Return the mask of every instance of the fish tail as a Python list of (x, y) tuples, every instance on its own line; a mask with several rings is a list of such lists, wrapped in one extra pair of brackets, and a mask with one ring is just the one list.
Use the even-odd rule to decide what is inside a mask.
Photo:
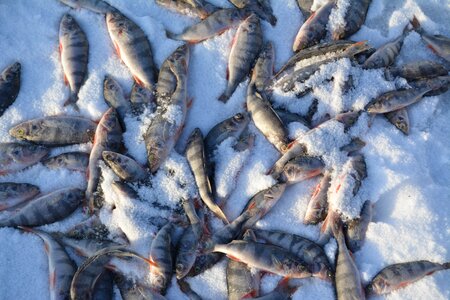
[(219, 96), (218, 100), (224, 103), (228, 103), (226, 102), (228, 101), (230, 97), (227, 92), (226, 90), (221, 96)]
[(229, 222), (226, 216), (219, 206), (218, 205), (214, 205), (212, 208), (212, 210), (216, 216), (220, 218), (222, 220), (227, 224), (229, 224)]
[(178, 34), (176, 34), (168, 30), (165, 30), (166, 36), (168, 38), (173, 40), (177, 40), (179, 39)]
[(71, 94), (68, 99), (64, 102), (63, 106), (65, 107), (70, 105), (71, 106), (77, 111), (79, 111), (79, 108), (77, 104), (76, 103), (78, 99), (78, 96), (75, 94), (71, 93)]

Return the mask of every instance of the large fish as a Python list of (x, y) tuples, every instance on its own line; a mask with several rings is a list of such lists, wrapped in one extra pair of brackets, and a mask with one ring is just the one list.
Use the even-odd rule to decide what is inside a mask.
[(216, 252), (220, 252), (225, 254), (231, 258), (244, 263), (251, 267), (257, 268), (274, 274), (291, 278), (306, 278), (312, 275), (308, 270), (307, 266), (298, 258), (294, 255), (280, 247), (272, 245), (258, 243), (249, 241), (235, 240), (228, 244), (215, 244), (213, 251)]
[(129, 157), (116, 152), (110, 151), (103, 151), (102, 156), (105, 162), (109, 165), (116, 175), (118, 175), (121, 179), (129, 182), (133, 182), (143, 180), (148, 177), (146, 170), (138, 163), (133, 159)]
[(77, 108), (76, 103), (78, 99), (78, 94), (81, 87), (85, 81), (87, 75), (89, 50), (89, 44), (86, 35), (72, 16), (68, 14), (65, 14), (60, 22), (59, 39), (59, 43), (62, 67), (64, 72), (64, 79), (70, 88), (70, 95), (68, 100), (64, 104), (64, 106), (73, 105)]
[(50, 150), (47, 148), (42, 146), (25, 144), (15, 143), (0, 143), (0, 176), (8, 173), (13, 172), (19, 171), (38, 162), (49, 154)]
[(75, 265), (63, 247), (49, 234), (40, 230), (23, 227), (21, 227), (22, 231), (33, 233), (43, 240), (45, 251), (48, 257), (50, 298), (52, 300), (60, 300), (69, 299), (70, 293), (70, 287), (72, 278), (76, 271)]
[(256, 236), (272, 244), (283, 248), (295, 255), (308, 266), (309, 270), (312, 272), (313, 276), (326, 280), (330, 280), (333, 276), (333, 270), (322, 247), (306, 238), (293, 234), (277, 231), (255, 230)]
[(90, 120), (85, 118), (72, 116), (50, 116), (26, 121), (15, 126), (8, 131), (10, 135), (18, 139), (25, 140), (38, 144), (52, 146), (62, 146), (76, 144), (87, 143), (93, 140), (93, 139), (97, 124)]
[(117, 113), (114, 108), (109, 108), (103, 115), (97, 127), (95, 134), (95, 140), (90, 155), (87, 175), (88, 179), (88, 184), (86, 192), (86, 199), (89, 204), (89, 209), (91, 213), (95, 213), (97, 209), (101, 207), (101, 203), (97, 203), (96, 195), (95, 195), (100, 178), (100, 172), (99, 162), (102, 158), (102, 154), (104, 150), (119, 152), (123, 146), (122, 143), (122, 131), (117, 117)]
[(227, 218), (221, 209), (216, 203), (213, 198), (212, 189), (211, 184), (207, 175), (206, 166), (206, 159), (204, 147), (203, 136), (199, 128), (196, 128), (191, 134), (188, 140), (186, 148), (186, 157), (193, 173), (199, 191), (200, 197), (206, 205), (214, 214), (228, 224)]
[(31, 184), (25, 183), (2, 182), (0, 185), (0, 211), (11, 208), (24, 202), (31, 199), (40, 193), (40, 189), (36, 186)]
[(6, 110), (13, 104), (17, 97), (20, 89), (21, 67), (20, 63), (16, 62), (5, 69), (0, 75), (0, 118)]
[(281, 120), (274, 110), (271, 104), (264, 94), (256, 91), (256, 86), (252, 83), (248, 87), (246, 101), (247, 108), (255, 125), (272, 145), (281, 153), (285, 152), (289, 143), (288, 132)]
[(23, 206), (16, 212), (9, 217), (0, 220), (0, 227), (7, 226), (5, 227), (26, 226), (31, 227), (49, 224), (63, 219), (72, 214), (81, 203), (84, 196), (84, 191), (74, 188), (64, 188), (34, 199)]
[(67, 169), (73, 171), (85, 172), (88, 166), (89, 158), (89, 153), (81, 152), (66, 152), (68, 153), (63, 153), (53, 157), (47, 159), (41, 162), (43, 165), (50, 169)]
[(152, 90), (154, 89), (155, 77), (155, 66), (153, 60), (151, 47), (148, 39), (144, 31), (136, 24), (118, 11), (111, 11), (106, 14), (106, 21), (108, 30), (110, 37), (119, 56), (124, 63), (128, 68), (135, 80), (138, 84)]
[(119, 116), (119, 120), (124, 131), (126, 130), (124, 120), (127, 113), (131, 110), (131, 106), (129, 101), (125, 98), (124, 93), (119, 83), (109, 75), (106, 75), (104, 79), (103, 88), (103, 93), (105, 101), (109, 107), (115, 108)]
[(117, 10), (106, 2), (101, 0), (58, 0), (61, 2), (73, 8), (80, 9), (80, 8), (84, 8), (100, 14), (105, 14), (111, 11)]
[[(177, 79), (177, 83), (176, 88), (172, 95), (168, 101), (167, 106), (160, 108), (147, 130), (144, 137), (148, 158), (149, 167), (152, 174), (156, 172), (169, 155), (180, 135), (183, 128), (187, 113), (188, 104), (187, 103), (187, 61), (183, 58), (169, 62), (170, 67)], [(174, 113), (177, 116), (174, 118)]]
[(309, 17), (301, 27), (294, 41), (293, 46), (293, 51), (296, 52), (305, 48), (313, 46), (321, 41), (326, 35), (326, 27), (332, 10), (336, 5), (336, 0), (330, 0), (321, 7)]
[(200, 18), (200, 19), (204, 19), (218, 9), (213, 5), (203, 0), (156, 0), (155, 2), (159, 5), (173, 11), (190, 16), (196, 16)]
[(187, 28), (180, 34), (175, 34), (166, 30), (166, 34), (170, 39), (181, 40), (191, 43), (198, 43), (204, 40), (211, 38), (224, 32), (232, 27), (236, 26), (240, 21), (246, 17), (248, 13), (244, 10), (232, 9), (220, 9), (209, 16), (205, 19), (199, 23)]
[(404, 287), (427, 276), (432, 274), (437, 271), (450, 269), (450, 263), (439, 264), (424, 260), (419, 261), (409, 262), (404, 263), (394, 264), (384, 268), (374, 277), (366, 288), (367, 295), (378, 295), (387, 294), (393, 291)]
[(223, 102), (227, 102), (234, 92), (239, 84), (242, 82), (249, 73), (261, 49), (263, 40), (261, 27), (259, 19), (256, 15), (252, 14), (243, 22), (240, 25), (233, 40), (228, 60), (227, 73), (226, 80), (227, 78), (227, 87), (221, 96), (219, 96), (219, 100)]
[(448, 71), (445, 66), (439, 63), (433, 61), (423, 60), (409, 63), (398, 67), (393, 67), (387, 68), (385, 72), (385, 76), (388, 80), (392, 80), (396, 77), (400, 77), (404, 78), (409, 81), (411, 81), (428, 78), (433, 78), (439, 76), (444, 76), (448, 75)]
[(169, 284), (172, 276), (172, 265), (171, 242), (171, 233), (173, 230), (173, 225), (170, 223), (161, 228), (153, 240), (151, 246), (150, 252), (149, 259), (151, 263), (150, 268), (150, 282), (152, 289), (161, 294), (164, 295)]
[(251, 83), (254, 83), (257, 91), (259, 92), (263, 92), (268, 82), (272, 76), (274, 71), (275, 54), (273, 46), (271, 42), (267, 42), (263, 47), (259, 55), (252, 72)]
[(365, 21), (366, 16), (371, 2), (371, 0), (350, 0), (347, 11), (345, 17), (345, 24), (341, 24), (335, 28), (331, 34), (333, 39), (336, 40), (344, 39), (349, 37), (358, 31)]
[(268, 22), (273, 26), (275, 26), (277, 22), (277, 18), (274, 16), (272, 7), (269, 0), (229, 0), (232, 4), (236, 6), (237, 8), (244, 9), (256, 14), (260, 18)]
[(307, 179), (320, 175), (324, 169), (325, 165), (321, 159), (317, 157), (309, 156), (299, 156), (289, 161), (284, 167), (283, 172), (280, 177), (279, 181), (290, 183), (290, 184), (300, 182)]
[(410, 125), (408, 112), (407, 108), (401, 108), (401, 109), (386, 113), (385, 116), (388, 120), (391, 123), (403, 133), (406, 135), (410, 134), (409, 133)]
[(328, 206), (328, 196), (327, 196), (331, 181), (331, 171), (326, 171), (318, 184), (315, 188), (311, 198), (308, 204), (303, 222), (305, 224), (317, 224), (325, 219), (327, 214)]
[(415, 16), (412, 22), (411, 22), (414, 28), (414, 30), (418, 32), (421, 36), (423, 40), (427, 43), (428, 47), (434, 51), (438, 55), (443, 58), (448, 62), (450, 62), (450, 38), (442, 35), (432, 35), (427, 33), (420, 25), (418, 20)]
[(355, 252), (360, 250), (365, 240), (366, 233), (368, 226), (372, 219), (372, 204), (369, 200), (365, 201), (361, 210), (360, 217), (356, 219), (350, 221), (346, 223), (345, 228), (345, 235), (348, 247), (350, 251)]

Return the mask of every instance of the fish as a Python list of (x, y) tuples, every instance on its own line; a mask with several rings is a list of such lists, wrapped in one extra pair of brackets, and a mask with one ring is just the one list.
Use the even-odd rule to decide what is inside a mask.
[(161, 106), (164, 105), (174, 92), (176, 88), (177, 84), (177, 80), (175, 74), (171, 71), (170, 66), (170, 61), (179, 60), (184, 60), (188, 65), (189, 61), (189, 56), (190, 54), (189, 47), (185, 44), (176, 49), (163, 63), (160, 69), (158, 80), (156, 88), (156, 92), (157, 98), (156, 97), (157, 105)]
[[(227, 263), (226, 271), (226, 275), (228, 295), (228, 300), (239, 300), (244, 298), (253, 297), (257, 297), (259, 293), (260, 276), (258, 272), (254, 273), (248, 268), (246, 264), (229, 259)], [(243, 240), (256, 242), (256, 238), (252, 230), (247, 230), (244, 235)]]
[(128, 68), (134, 79), (138, 84), (153, 91), (155, 82), (155, 66), (150, 43), (145, 33), (138, 25), (118, 11), (116, 10), (107, 12), (106, 17), (106, 22), (108, 31), (117, 53), (120, 58)]
[(49, 279), (50, 299), (52, 300), (69, 299), (70, 293), (70, 287), (72, 278), (76, 271), (76, 266), (61, 244), (50, 235), (50, 234), (40, 230), (24, 227), (20, 227), (21, 230), (37, 235), (43, 242), (45, 251), (48, 257)]
[(373, 207), (371, 202), (368, 200), (364, 202), (361, 210), (360, 217), (356, 219), (351, 220), (345, 224), (344, 231), (345, 236), (347, 244), (349, 250), (353, 253), (361, 249), (364, 243), (367, 229), (368, 229), (368, 226), (372, 219), (372, 211)]
[(450, 76), (440, 76), (434, 78), (417, 80), (409, 83), (413, 88), (421, 89), (422, 88), (431, 88), (432, 90), (424, 95), (426, 97), (439, 95), (445, 93), (448, 89), (450, 85)]
[(87, 77), (89, 53), (89, 45), (86, 35), (74, 18), (69, 14), (65, 14), (61, 20), (59, 32), (59, 46), (62, 66), (64, 74), (64, 82), (70, 86), (70, 95), (68, 100), (64, 104), (64, 106), (71, 105), (78, 110), (76, 103), (78, 100), (78, 94)]
[(30, 201), (23, 206), (16, 212), (9, 217), (0, 219), (0, 227), (9, 227), (22, 226), (31, 227), (40, 226), (53, 223), (62, 220), (74, 212), (80, 204), (84, 197), (84, 191), (76, 188), (63, 188), (36, 198)]
[(221, 9), (214, 12), (206, 18), (199, 23), (195, 24), (190, 27), (186, 28), (182, 33), (176, 34), (166, 30), (166, 34), (168, 38), (176, 40), (180, 40), (185, 41), (189, 43), (197, 43), (201, 42), (205, 40), (221, 34), (227, 30), (237, 25), (246, 17), (248, 13), (243, 10), (233, 9)]
[(319, 245), (308, 239), (298, 235), (278, 231), (254, 230), (257, 238), (262, 239), (271, 244), (282, 248), (290, 252), (307, 265), (313, 276), (326, 280), (330, 280), (334, 276), (332, 267), (322, 247)]
[(432, 78), (440, 76), (444, 76), (448, 75), (448, 71), (445, 66), (439, 63), (432, 61), (427, 60), (419, 61), (408, 63), (398, 67), (390, 67), (385, 70), (385, 77), (389, 80), (393, 80), (397, 77), (402, 77), (409, 81), (413, 81), (423, 79)]
[(225, 254), (232, 259), (245, 263), (250, 267), (258, 268), (258, 269), (278, 275), (291, 278), (308, 278), (312, 275), (308, 270), (307, 266), (294, 255), (280, 247), (272, 245), (258, 243), (254, 242), (238, 240), (235, 240), (227, 244), (216, 244), (213, 249), (214, 252), (220, 252)]
[(192, 277), (196, 276), (202, 273), (213, 266), (222, 258), (222, 254), (218, 253), (216, 253), (210, 252), (212, 253), (201, 254), (203, 255), (198, 255), (194, 264), (187, 276)]
[(11, 65), (5, 68), (0, 75), (0, 118), (8, 108), (13, 104), (17, 97), (19, 93), (21, 80), (21, 64), (18, 62), (16, 62)]
[[(160, 110), (152, 121), (145, 134), (144, 139), (146, 147), (148, 159), (148, 163), (151, 173), (155, 173), (166, 159), (173, 148), (181, 133), (183, 128), (187, 113), (188, 106), (187, 99), (187, 66), (184, 58), (170, 62), (170, 67), (177, 79), (177, 86), (166, 107), (161, 108)], [(177, 117), (174, 121), (172, 115), (176, 111)]]
[(146, 109), (148, 109), (150, 113), (153, 113), (155, 109), (155, 99), (154, 91), (146, 88), (134, 82), (131, 91), (130, 98), (131, 114), (134, 116), (139, 116), (143, 114)]
[(404, 40), (411, 30), (406, 26), (403, 31), (402, 35), (401, 35), (394, 40), (385, 44), (376, 50), (371, 56), (367, 58), (362, 67), (366, 69), (371, 69), (387, 67), (394, 63), (396, 58), (400, 52), (403, 45)]
[(121, 296), (123, 300), (145, 300), (149, 299), (154, 300), (165, 300), (165, 297), (155, 292), (150, 288), (146, 286), (139, 282), (135, 282), (134, 280), (128, 278), (124, 275), (119, 272), (114, 272), (114, 280), (119, 290)]
[(172, 267), (171, 244), (171, 233), (173, 230), (173, 226), (170, 222), (163, 227), (159, 230), (152, 242), (150, 252), (149, 259), (151, 263), (150, 266), (150, 282), (151, 288), (159, 294), (164, 295), (169, 284), (172, 276)]
[(352, 299), (365, 300), (365, 292), (363, 288), (359, 271), (350, 252), (346, 246), (345, 239), (341, 223), (339, 222), (338, 228), (332, 227), (335, 236), (338, 244), (338, 251), (336, 259), (336, 264), (335, 283), (337, 294), (337, 299), (341, 300), (348, 299)]
[(282, 300), (291, 299), (291, 297), (297, 290), (300, 286), (301, 285), (291, 285), (290, 283), (290, 279), (288, 278), (282, 278), (284, 279), (280, 280), (276, 288), (271, 292), (265, 295), (260, 297), (252, 298), (250, 299), (269, 300)]
[(62, 244), (73, 249), (77, 255), (87, 258), (92, 256), (99, 251), (106, 248), (116, 246), (120, 246), (120, 244), (111, 241), (105, 240), (98, 240), (85, 238), (81, 239), (77, 239), (71, 238), (61, 235), (59, 238)]
[(401, 108), (401, 109), (390, 112), (384, 114), (388, 121), (391, 123), (403, 133), (406, 135), (410, 134), (409, 133), (410, 125), (408, 112), (407, 108)]
[(199, 191), (200, 197), (205, 204), (215, 215), (226, 223), (228, 223), (228, 219), (221, 209), (216, 203), (213, 197), (211, 184), (207, 175), (206, 166), (206, 159), (203, 138), (202, 132), (199, 128), (195, 128), (188, 139), (186, 150), (186, 157), (187, 159), (193, 174)]
[(246, 105), (252, 119), (255, 125), (271, 144), (281, 153), (285, 152), (289, 143), (288, 132), (282, 121), (273, 109), (271, 104), (264, 94), (257, 93), (255, 84), (250, 83), (247, 90)]
[(46, 159), (41, 163), (49, 169), (55, 170), (63, 168), (68, 170), (73, 171), (85, 172), (88, 166), (89, 158), (89, 153), (81, 152), (66, 152), (68, 153), (63, 153), (53, 157)]
[(293, 45), (293, 51), (296, 52), (305, 48), (313, 46), (321, 41), (326, 35), (326, 29), (330, 15), (332, 10), (336, 5), (336, 0), (329, 0), (309, 17), (301, 27), (298, 32), (295, 38)]
[(41, 190), (37, 186), (27, 183), (2, 182), (0, 185), (0, 211), (14, 207), (31, 199), (39, 194)]
[(266, 21), (273, 26), (275, 26), (277, 22), (277, 18), (274, 16), (272, 8), (269, 0), (229, 0), (233, 5), (240, 9), (248, 10), (257, 15), (261, 19)]
[(210, 15), (217, 10), (217, 7), (203, 0), (180, 0), (176, 1), (172, 0), (156, 0), (155, 2), (159, 5), (172, 11), (180, 13), (186, 15), (199, 17), (200, 19), (204, 19)]
[(177, 282), (179, 286), (181, 291), (190, 299), (188, 300), (202, 300), (202, 299), (196, 292), (192, 290), (189, 284), (189, 283), (184, 280), (178, 280)]
[(302, 13), (305, 20), (309, 18), (309, 16), (313, 13), (312, 8), (311, 10), (314, 0), (298, 0), (296, 1), (298, 5), (298, 6)]
[(315, 188), (311, 198), (308, 204), (305, 215), (303, 221), (304, 224), (317, 224), (325, 219), (328, 209), (328, 190), (330, 186), (331, 182), (331, 171), (325, 171), (324, 175), (318, 184)]
[(35, 145), (16, 143), (0, 143), (0, 175), (4, 175), (12, 172), (16, 172), (22, 170), (27, 167), (39, 162), (49, 154), (50, 150), (46, 147)]
[(222, 102), (226, 103), (238, 86), (245, 78), (249, 73), (261, 49), (263, 41), (261, 26), (259, 19), (256, 15), (252, 14), (240, 24), (238, 29), (233, 39), (228, 61), (227, 72), (227, 86), (225, 90), (218, 99)]
[(351, 36), (357, 32), (363, 24), (364, 24), (369, 7), (371, 3), (371, 0), (350, 0), (347, 11), (345, 17), (345, 24), (340, 24), (331, 33), (333, 40), (338, 40), (347, 38)]
[(103, 86), (103, 95), (106, 103), (111, 107), (115, 108), (119, 116), (119, 120), (124, 131), (126, 131), (124, 120), (126, 116), (129, 112), (131, 108), (130, 102), (125, 98), (124, 93), (119, 83), (109, 75), (105, 75)]
[(427, 44), (430, 49), (439, 56), (446, 60), (448, 62), (450, 62), (450, 38), (442, 35), (432, 35), (426, 32), (421, 26), (417, 18), (414, 16), (412, 23), (414, 30), (420, 34), (422, 38)]
[(101, 14), (105, 14), (111, 11), (115, 11), (116, 9), (106, 2), (101, 0), (59, 0), (60, 2), (69, 6), (76, 9), (84, 8), (97, 13)]
[(104, 160), (107, 164), (114, 172), (118, 176), (123, 180), (130, 182), (134, 182), (144, 180), (148, 177), (146, 170), (138, 163), (133, 159), (129, 157), (116, 152), (110, 151), (103, 151), (102, 156)]
[(264, 43), (264, 45), (257, 59), (254, 67), (252, 73), (250, 84), (254, 83), (257, 91), (261, 93), (265, 91), (265, 87), (272, 76), (274, 71), (275, 54), (273, 46), (271, 42)]
[(296, 122), (300, 123), (306, 127), (306, 128), (310, 128), (310, 125), (306, 118), (296, 113), (293, 113), (283, 109), (275, 108), (274, 109), (274, 110), (281, 120), (283, 124), (287, 126), (288, 124)]
[(307, 179), (312, 178), (321, 174), (325, 167), (325, 165), (321, 159), (317, 157), (309, 156), (299, 156), (289, 161), (284, 167), (282, 174), (278, 180), (284, 182), (291, 184), (295, 183), (300, 182)]
[(438, 271), (450, 269), (450, 263), (443, 263), (445, 264), (436, 263), (424, 260), (401, 263), (391, 265), (384, 268), (373, 278), (366, 288), (366, 295), (380, 295), (387, 294), (398, 289), (400, 289), (433, 273)]
[(34, 119), (20, 123), (9, 130), (10, 135), (20, 140), (24, 140), (38, 144), (48, 146), (62, 146), (92, 142), (97, 125), (97, 124), (89, 119), (81, 117), (69, 116), (62, 116), (50, 116)]
[(364, 141), (358, 138), (355, 138), (351, 140), (349, 144), (345, 145), (340, 148), (340, 151), (348, 152), (348, 155), (351, 156), (351, 155), (356, 153), (363, 148), (366, 144)]
[(99, 162), (102, 158), (103, 151), (112, 151), (119, 152), (122, 148), (122, 130), (117, 117), (117, 113), (114, 108), (109, 108), (103, 115), (97, 127), (95, 134), (95, 140), (90, 154), (87, 174), (88, 182), (86, 193), (86, 198), (89, 204), (89, 210), (92, 215), (96, 211), (101, 207), (102, 203), (98, 203), (97, 198), (95, 194), (100, 180), (100, 172)]
[(107, 240), (109, 235), (109, 231), (107, 227), (100, 221), (99, 217), (94, 215), (74, 226), (64, 233), (65, 237), (79, 240), (83, 239), (94, 240)]
[(111, 272), (106, 270), (105, 270), (98, 279), (95, 286), (95, 289), (92, 296), (92, 300), (113, 300), (114, 290), (113, 280), (113, 276)]
[(433, 90), (434, 88), (427, 86), (420, 88), (416, 88), (397, 90), (391, 91), (383, 94), (379, 96), (375, 99), (370, 102), (366, 107), (366, 112), (373, 114), (382, 114), (392, 112), (404, 108), (417, 102), (421, 100), (425, 94)]

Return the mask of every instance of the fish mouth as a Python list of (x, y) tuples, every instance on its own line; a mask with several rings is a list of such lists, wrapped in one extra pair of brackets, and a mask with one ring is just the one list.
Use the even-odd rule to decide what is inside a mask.
[(9, 131), (10, 136), (14, 137), (21, 140), (25, 140), (26, 132), (24, 128), (23, 128), (19, 125), (16, 126), (11, 128)]

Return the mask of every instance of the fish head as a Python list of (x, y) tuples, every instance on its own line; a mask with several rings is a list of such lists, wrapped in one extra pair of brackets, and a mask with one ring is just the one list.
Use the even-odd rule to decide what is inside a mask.
[(36, 120), (24, 122), (17, 125), (13, 127), (9, 130), (9, 134), (13, 137), (23, 140), (36, 135), (44, 134), (45, 126), (44, 121), (41, 119), (36, 119)]
[(225, 127), (226, 131), (230, 131), (237, 132), (242, 130), (247, 127), (248, 124), (250, 120), (249, 114), (247, 113), (238, 113), (231, 118), (226, 121)]
[(79, 28), (79, 27), (74, 18), (69, 14), (64, 14), (61, 20), (60, 25), (60, 35), (64, 35), (70, 33), (71, 33)]
[(130, 97), (130, 101), (133, 103), (150, 103), (153, 101), (154, 97), (153, 91), (145, 87), (140, 85), (135, 82), (132, 88)]
[(184, 44), (176, 49), (174, 53), (172, 55), (173, 60), (176, 61), (182, 61), (183, 64), (184, 62), (186, 69), (189, 63), (190, 53), (190, 52), (189, 48), (187, 44)]
[(203, 140), (203, 136), (201, 130), (199, 128), (195, 128), (189, 137), (187, 141), (187, 146), (195, 141), (199, 140)]
[(181, 279), (185, 277), (189, 272), (190, 271), (189, 266), (188, 266), (181, 262), (177, 262), (176, 267), (175, 265), (176, 275), (177, 279)]
[(1, 78), (6, 82), (15, 82), (19, 80), (20, 79), (21, 65), (19, 62), (16, 62), (8, 67), (1, 75)]
[(109, 132), (114, 132), (112, 131), (120, 130), (121, 132), (121, 126), (118, 120), (117, 113), (116, 109), (115, 109), (111, 107), (106, 111), (102, 117), (99, 124), (100, 125), (106, 130)]
[(230, 0), (230, 2), (234, 5), (239, 8), (243, 8), (251, 2), (248, 0)]
[(260, 30), (260, 21), (258, 17), (254, 14), (251, 14), (241, 25), (243, 30), (249, 32), (255, 32), (256, 30)]
[(121, 164), (122, 163), (122, 159), (118, 153), (111, 151), (103, 151), (102, 154), (103, 159), (108, 162), (113, 164), (117, 163)]
[(284, 167), (282, 175), (283, 181), (292, 182), (297, 182), (311, 178), (321, 174), (325, 166), (321, 159), (316, 157), (304, 156), (300, 156), (302, 157), (295, 158), (289, 161)]
[(8, 156), (17, 162), (21, 162), (29, 164), (33, 163), (40, 160), (49, 154), (49, 149), (45, 147), (36, 145), (23, 145), (17, 144), (8, 149)]
[(106, 15), (106, 21), (108, 29), (108, 30), (113, 32), (117, 34), (120, 34), (128, 31), (128, 23), (125, 16), (120, 13), (120, 12), (116, 10), (111, 10), (113, 11), (109, 11)]
[(105, 76), (103, 84), (103, 90), (105, 97), (105, 98), (116, 97), (114, 96), (118, 94), (116, 93), (122, 93), (122, 90), (118, 82), (108, 75), (105, 75)]
[(150, 283), (151, 286), (153, 290), (161, 294), (163, 294), (165, 291), (167, 287), (168, 283), (167, 277), (163, 274), (157, 271), (155, 272), (151, 272)]
[(367, 285), (365, 289), (366, 293), (367, 296), (372, 295), (376, 295), (383, 294), (389, 292), (390, 288), (389, 287), (389, 283), (386, 282), (383, 278), (377, 277), (372, 282)]

